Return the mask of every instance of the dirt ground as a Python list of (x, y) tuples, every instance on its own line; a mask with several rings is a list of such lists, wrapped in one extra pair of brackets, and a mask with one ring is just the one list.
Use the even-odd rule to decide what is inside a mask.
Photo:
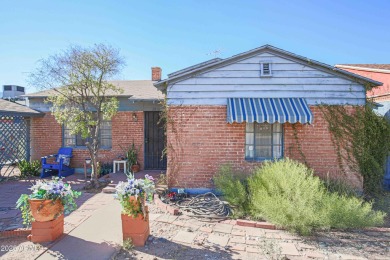
[[(277, 231), (273, 230), (269, 234), (266, 230), (253, 241), (252, 239), (250, 251), (248, 244), (252, 238), (246, 234), (246, 250), (242, 251), (240, 248), (229, 243), (225, 246), (214, 245), (207, 242), (207, 238), (210, 234), (199, 231), (203, 229), (194, 225), (192, 228), (175, 225), (181, 222), (180, 217), (171, 223), (158, 222), (158, 218), (151, 227), (151, 234), (144, 248), (121, 249), (112, 259), (118, 260), (133, 259), (249, 259), (365, 259), (390, 259), (390, 229), (378, 229), (366, 230), (321, 232), (309, 237), (304, 237), (289, 233), (285, 231)], [(173, 239), (178, 230), (190, 230), (199, 233), (192, 244), (175, 243)], [(282, 254), (283, 248), (280, 247), (281, 244), (291, 244), (295, 246), (298, 251), (299, 255), (288, 255)], [(206, 227), (212, 228), (217, 223), (209, 222), (202, 222), (203, 228)], [(158, 214), (162, 213), (157, 207), (151, 207), (151, 213)], [(227, 234), (230, 240), (238, 238), (231, 234)], [(381, 230), (386, 232), (379, 232)]]

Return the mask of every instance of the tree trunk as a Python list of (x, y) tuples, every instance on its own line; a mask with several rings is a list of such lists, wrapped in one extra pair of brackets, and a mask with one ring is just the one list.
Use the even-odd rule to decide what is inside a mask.
[(100, 125), (100, 120), (98, 120), (96, 127), (91, 129), (92, 137), (92, 144), (88, 144), (89, 151), (91, 158), (91, 171), (92, 169), (91, 176), (91, 186), (97, 188), (99, 187), (98, 179), (100, 174), (100, 165), (98, 160), (99, 144), (99, 139), (98, 141)]

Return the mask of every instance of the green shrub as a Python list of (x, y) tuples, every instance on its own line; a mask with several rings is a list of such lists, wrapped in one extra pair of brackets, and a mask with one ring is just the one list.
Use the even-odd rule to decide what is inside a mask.
[(350, 197), (327, 191), (323, 182), (317, 177), (312, 174), (314, 172), (301, 163), (287, 159), (274, 162), (264, 162), (262, 166), (255, 171), (254, 175), (249, 178), (248, 183), (248, 189), (250, 196), (250, 214), (255, 218), (265, 219), (273, 223), (304, 235), (309, 234), (316, 229), (343, 228), (354, 228), (379, 225), (383, 223), (384, 213), (373, 211), (371, 203), (366, 203), (361, 199), (354, 197)]
[(248, 197), (247, 190), (246, 185), (247, 187), (245, 176), (235, 173), (229, 165), (225, 165), (220, 167), (218, 172), (216, 176), (214, 176), (214, 183), (218, 191), (222, 193), (224, 197), (230, 204), (233, 208), (234, 216), (239, 217), (243, 216), (247, 210)]
[(342, 195), (350, 197), (352, 196), (357, 197), (361, 196), (358, 191), (349, 185), (344, 181), (339, 179), (332, 179), (328, 177), (328, 178), (324, 180), (324, 184), (326, 188), (328, 191), (333, 193), (333, 192), (337, 193), (342, 196), (344, 196)]
[(335, 228), (347, 229), (354, 228), (370, 227), (383, 224), (385, 215), (383, 212), (373, 210), (372, 203), (366, 202), (359, 198), (355, 197), (340, 196), (336, 193), (332, 193), (324, 197), (324, 207), (322, 210), (327, 217), (326, 219), (328, 222), (328, 226)]
[(41, 167), (41, 165), (40, 161), (37, 160), (29, 162), (30, 161), (23, 160), (18, 163), (18, 167), (21, 172), (21, 177), (34, 176), (39, 176)]

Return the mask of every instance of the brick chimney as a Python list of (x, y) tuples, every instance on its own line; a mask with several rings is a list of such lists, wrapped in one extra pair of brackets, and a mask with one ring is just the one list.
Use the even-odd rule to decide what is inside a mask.
[(161, 75), (162, 69), (159, 67), (154, 67), (150, 68), (152, 69), (152, 81), (160, 81), (161, 79)]

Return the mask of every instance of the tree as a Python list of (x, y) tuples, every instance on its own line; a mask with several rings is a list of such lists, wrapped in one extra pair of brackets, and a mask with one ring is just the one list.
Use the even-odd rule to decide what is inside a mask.
[(40, 60), (38, 68), (31, 75), (31, 83), (42, 89), (51, 89), (51, 95), (44, 101), (51, 104), (51, 111), (57, 121), (61, 124), (66, 124), (72, 134), (81, 134), (82, 138), (89, 139), (86, 143), (91, 159), (92, 172), (91, 177), (91, 185), (96, 186), (100, 167), (98, 162), (99, 144), (99, 133), (102, 120), (109, 120), (116, 114), (119, 102), (115, 96), (124, 91), (107, 81), (118, 74), (124, 65), (124, 60), (119, 54), (119, 50), (109, 46), (99, 44), (89, 48), (85, 48), (77, 46), (73, 46), (62, 53), (51, 56), (46, 59)]

